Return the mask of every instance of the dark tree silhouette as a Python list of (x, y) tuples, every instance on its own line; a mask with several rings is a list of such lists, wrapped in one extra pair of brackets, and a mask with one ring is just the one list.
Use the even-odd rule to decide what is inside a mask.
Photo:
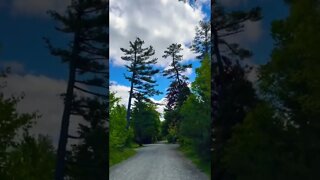
[[(233, 118), (224, 119), (220, 118), (232, 112), (224, 111), (225, 107), (230, 106), (231, 108), (234, 102), (228, 101), (229, 92), (227, 89), (231, 90), (230, 93), (233, 94), (239, 93), (230, 88), (233, 86), (240, 86), (236, 88), (241, 89), (240, 93), (248, 93), (252, 92), (252, 87), (244, 80), (242, 67), (239, 66), (238, 61), (247, 58), (251, 56), (251, 52), (245, 49), (239, 47), (239, 45), (234, 43), (228, 43), (226, 38), (243, 32), (245, 27), (244, 23), (250, 21), (254, 22), (261, 19), (260, 8), (254, 8), (247, 12), (239, 11), (225, 12), (224, 8), (218, 4), (216, 0), (215, 0), (210, 2), (212, 7), (211, 16), (211, 29), (212, 33), (211, 40), (212, 45), (211, 68), (211, 95), (212, 99), (211, 104), (212, 108), (212, 130), (213, 152), (214, 159), (212, 162), (213, 178), (218, 180), (228, 178), (228, 175), (224, 174), (225, 171), (221, 165), (221, 154), (223, 151), (224, 146), (230, 135), (230, 129), (235, 123)], [(241, 109), (241, 113), (245, 113), (244, 109), (250, 101), (247, 102), (241, 101), (238, 105)], [(248, 92), (242, 90), (247, 88)], [(251, 93), (250, 97), (255, 95)], [(228, 76), (232, 76), (231, 80)], [(225, 80), (229, 78), (229, 82)], [(242, 121), (242, 119), (238, 119), (238, 121)], [(240, 76), (237, 72), (241, 73)]]
[(105, 0), (73, 0), (67, 8), (65, 15), (62, 15), (54, 11), (50, 11), (48, 12), (51, 17), (59, 22), (61, 26), (55, 28), (60, 32), (73, 35), (73, 39), (69, 42), (69, 46), (65, 49), (52, 47), (50, 40), (46, 38), (44, 38), (52, 55), (60, 57), (63, 63), (67, 63), (69, 66), (69, 76), (66, 94), (64, 94), (64, 108), (61, 127), (60, 136), (57, 154), (57, 159), (55, 177), (56, 180), (62, 180), (65, 173), (66, 145), (67, 147), (68, 138), (81, 138), (68, 134), (70, 115), (83, 116), (90, 111), (89, 102), (80, 103), (77, 101), (78, 97), (76, 93), (78, 91), (89, 95), (98, 97), (103, 101), (108, 101), (108, 90), (109, 86), (107, 81), (108, 77), (108, 32), (108, 2)]

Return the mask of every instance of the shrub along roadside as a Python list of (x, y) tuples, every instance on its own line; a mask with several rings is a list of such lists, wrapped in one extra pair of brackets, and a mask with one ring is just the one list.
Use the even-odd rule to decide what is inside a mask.
[(109, 166), (111, 166), (120, 162), (132, 156), (136, 153), (134, 149), (133, 149), (136, 145), (132, 143), (133, 135), (133, 131), (130, 127), (127, 131), (126, 126), (126, 119), (125, 121), (126, 114), (126, 110), (124, 106), (119, 104), (120, 99), (115, 97), (115, 96), (112, 92), (110, 95), (110, 128), (109, 149)]

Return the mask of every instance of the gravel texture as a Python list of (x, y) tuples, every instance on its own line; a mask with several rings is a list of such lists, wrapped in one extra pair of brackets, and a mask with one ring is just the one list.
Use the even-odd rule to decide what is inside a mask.
[(177, 149), (179, 145), (175, 144), (169, 144), (160, 143), (156, 144), (143, 145), (145, 146), (137, 149), (137, 154), (134, 156), (110, 168), (110, 180), (209, 180), (208, 176), (196, 168), (196, 166), (192, 164), (190, 160), (186, 159)]

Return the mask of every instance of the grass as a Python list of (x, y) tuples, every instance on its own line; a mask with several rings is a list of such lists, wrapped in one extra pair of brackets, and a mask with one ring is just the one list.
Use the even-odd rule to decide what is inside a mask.
[(109, 160), (109, 167), (110, 167), (123, 161), (136, 154), (136, 151), (134, 149), (139, 145), (133, 145), (132, 147), (128, 147), (123, 149), (110, 149)]
[(180, 146), (179, 149), (184, 155), (188, 158), (202, 171), (210, 177), (211, 175), (211, 166), (210, 161), (208, 162), (205, 161), (191, 149), (188, 147), (184, 146)]

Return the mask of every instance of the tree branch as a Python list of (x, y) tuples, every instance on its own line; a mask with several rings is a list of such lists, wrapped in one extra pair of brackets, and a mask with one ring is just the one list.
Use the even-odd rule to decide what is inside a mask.
[(86, 93), (94, 95), (99, 97), (108, 98), (106, 95), (101, 94), (89, 91), (84, 89), (77, 86), (74, 86), (74, 88)]

